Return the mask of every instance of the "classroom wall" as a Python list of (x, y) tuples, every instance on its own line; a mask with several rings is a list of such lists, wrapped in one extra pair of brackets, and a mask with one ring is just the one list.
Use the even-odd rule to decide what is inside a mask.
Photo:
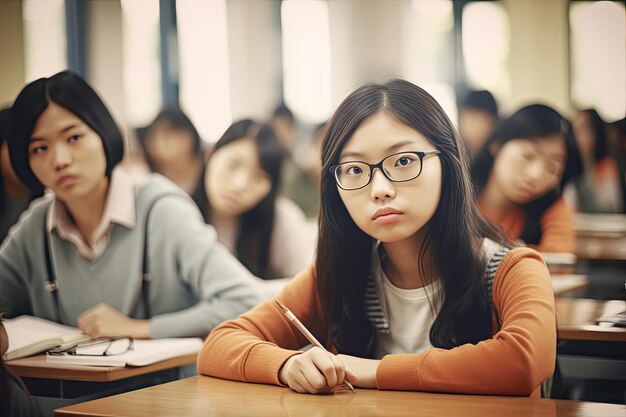
[(570, 82), (569, 55), (568, 0), (544, 0), (540, 4), (535, 0), (502, 0), (509, 16), (511, 39), (509, 65), (511, 79), (512, 95), (509, 102), (505, 103), (504, 110), (511, 111), (531, 101), (542, 101), (555, 106), (562, 111), (567, 111), (571, 108), (569, 89)]
[[(511, 99), (506, 103), (501, 103), (504, 111), (510, 111), (530, 101), (544, 101), (567, 113), (571, 109), (570, 94), (568, 0), (542, 0), (539, 8), (537, 0), (501, 0), (509, 18), (511, 38), (509, 64), (511, 83)], [(406, 49), (402, 37), (403, 14), (410, 5), (409, 1), (357, 0), (328, 1), (330, 23), (333, 107), (337, 105), (355, 86), (366, 80), (379, 80), (403, 74), (403, 54)], [(227, 2), (231, 103), (233, 118), (248, 117), (265, 117), (277, 104), (282, 94), (282, 61), (280, 19), (280, 2), (273, 0), (238, 0)], [(88, 0), (86, 9), (87, 55), (87, 76), (111, 107), (118, 122), (123, 123), (124, 113), (121, 6), (119, 1)], [(24, 42), (21, 1), (17, 0), (2, 0), (0, 4), (0, 50), (4, 64), (0, 69), (0, 105), (11, 102), (25, 81)]]
[(10, 105), (25, 81), (24, 51), (22, 7), (21, 1), (17, 0), (0, 1), (0, 55), (2, 64), (0, 70), (0, 107), (4, 107)]

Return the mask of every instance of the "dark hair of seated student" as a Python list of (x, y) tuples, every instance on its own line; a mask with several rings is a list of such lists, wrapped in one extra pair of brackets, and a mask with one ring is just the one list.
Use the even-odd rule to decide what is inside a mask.
[(204, 152), (200, 135), (189, 117), (177, 106), (168, 106), (162, 110), (152, 122), (147, 126), (136, 129), (137, 137), (144, 154), (147, 163), (151, 171), (164, 175), (190, 194), (196, 192), (198, 187), (203, 187), (199, 176), (204, 160)]
[(42, 195), (41, 190), (36, 192), (32, 192), (20, 181), (12, 167), (6, 138), (8, 133), (8, 129), (10, 109), (7, 108), (0, 111), (0, 242), (4, 240), (11, 226), (16, 223), (20, 215), (28, 206), (32, 200)]
[(2, 320), (2, 315), (0, 312), (0, 417), (34, 417), (38, 415), (35, 404), (29, 394), (27, 389), (19, 377), (16, 376), (11, 370), (7, 368), (2, 357), (8, 349), (8, 336)]
[[(541, 158), (539, 148), (542, 140), (550, 140), (559, 137), (564, 142), (565, 155), (563, 161), (550, 162), (552, 171), (545, 173), (555, 177), (553, 187), (547, 190), (541, 195), (530, 197), (531, 201), (524, 201), (519, 204), (525, 211), (525, 222), (519, 238), (527, 244), (538, 245), (542, 238), (541, 218), (545, 211), (551, 207), (561, 196), (564, 186), (572, 179), (582, 173), (582, 164), (572, 128), (571, 123), (551, 107), (541, 104), (533, 104), (522, 108), (498, 124), (490, 137), (480, 150), (473, 161), (472, 173), (479, 198), (494, 172), (494, 164), (501, 150), (509, 143), (517, 143), (524, 140), (524, 149), (516, 154), (518, 158), (525, 158), (527, 165)], [(520, 177), (520, 173), (510, 172), (510, 175)]]
[[(281, 180), (281, 173), (284, 154), (276, 134), (268, 124), (260, 124), (248, 118), (233, 123), (215, 144), (202, 172), (202, 187), (198, 187), (192, 197), (200, 209), (207, 223), (212, 224), (212, 218), (217, 215), (234, 213), (239, 216), (235, 249), (238, 260), (258, 277), (267, 277), (270, 272), (271, 238), (274, 224), (276, 201)], [(231, 152), (231, 145), (250, 138), (258, 155), (258, 160), (254, 161), (260, 170), (247, 191), (246, 201), (231, 207), (222, 203), (224, 194), (230, 193), (229, 183), (245, 165), (244, 161), (222, 163), (222, 156)], [(209, 197), (212, 192), (219, 201), (212, 202)], [(248, 162), (248, 155), (239, 155), (232, 158), (243, 158)], [(219, 178), (211, 178), (212, 168), (216, 174)], [(219, 167), (211, 164), (219, 158)]]

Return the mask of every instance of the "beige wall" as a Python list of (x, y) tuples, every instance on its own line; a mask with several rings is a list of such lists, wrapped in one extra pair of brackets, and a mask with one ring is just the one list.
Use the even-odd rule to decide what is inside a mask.
[(511, 33), (510, 60), (509, 58), (512, 93), (511, 100), (503, 106), (505, 111), (511, 111), (527, 103), (539, 101), (555, 106), (559, 111), (568, 112), (570, 107), (569, 84), (569, 49), (568, 4), (567, 0), (502, 0), (509, 16)]
[(124, 116), (124, 100), (122, 54), (122, 37), (121, 6), (118, 1), (111, 1), (89, 0), (86, 5), (85, 17), (86, 23), (85, 27), (87, 43), (86, 48), (86, 78), (98, 93), (113, 114), (119, 125), (123, 128)]
[(24, 51), (22, 9), (21, 1), (17, 0), (4, 0), (0, 2), (0, 54), (1, 58), (0, 79), (0, 107), (4, 107), (11, 104), (25, 82)]

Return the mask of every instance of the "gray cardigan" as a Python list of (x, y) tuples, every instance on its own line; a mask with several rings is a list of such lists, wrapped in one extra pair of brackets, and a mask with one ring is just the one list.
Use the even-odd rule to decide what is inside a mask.
[[(106, 303), (130, 317), (146, 318), (140, 295), (143, 246), (147, 209), (154, 202), (148, 224), (148, 256), (151, 279), (149, 295), (151, 312), (150, 333), (153, 338), (197, 336), (205, 336), (222, 321), (236, 317), (261, 301), (266, 291), (259, 280), (253, 276), (217, 241), (214, 229), (204, 223), (198, 210), (190, 198), (168, 181), (153, 174), (138, 190), (135, 196), (136, 224), (133, 230), (114, 223), (108, 245), (101, 257), (93, 262), (82, 258), (71, 243), (62, 239), (53, 231), (49, 241), (55, 274), (58, 281), (58, 292), (61, 309), (69, 325), (76, 325), (77, 317), (86, 310), (100, 303)], [(32, 204), (0, 248), (0, 311), (6, 312), (8, 317), (29, 314), (54, 321), (52, 295), (46, 291), (47, 274), (44, 251), (44, 232), (45, 216), (53, 198), (45, 197)]]

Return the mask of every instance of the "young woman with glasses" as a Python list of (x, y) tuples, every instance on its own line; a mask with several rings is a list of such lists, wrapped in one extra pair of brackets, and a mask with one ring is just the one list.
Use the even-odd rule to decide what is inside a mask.
[(569, 180), (581, 173), (582, 167), (578, 151), (570, 123), (555, 110), (545, 105), (535, 104), (522, 108), (506, 119), (496, 129), (473, 161), (473, 174), (477, 189), (479, 208), (484, 216), (502, 228), (508, 238), (530, 246), (542, 252), (574, 252), (573, 216), (562, 196), (563, 189)]
[(548, 271), (539, 253), (527, 248), (510, 249), (501, 235), (481, 217), (476, 208), (465, 148), (444, 111), (428, 93), (407, 81), (393, 80), (383, 84), (367, 84), (349, 95), (337, 109), (328, 126), (322, 146), (322, 174), (319, 236), (315, 264), (296, 277), (276, 296), (332, 354), (317, 347), (300, 351), (308, 342), (272, 301), (264, 302), (236, 320), (222, 324), (211, 333), (199, 355), (200, 373), (229, 379), (288, 386), (300, 393), (323, 393), (347, 379), (356, 387), (458, 393), (514, 395), (539, 395), (539, 386), (554, 370), (556, 340), (553, 292)]
[(216, 239), (214, 230), (205, 224), (195, 204), (183, 191), (158, 175), (134, 178), (117, 166), (123, 156), (124, 144), (121, 134), (108, 110), (93, 89), (81, 78), (69, 72), (61, 72), (49, 78), (41, 78), (29, 84), (20, 92), (11, 110), (8, 140), (13, 166), (20, 179), (33, 190), (49, 189), (52, 193), (32, 204), (0, 249), (0, 309), (10, 317), (28, 314), (76, 326), (92, 337), (128, 336), (138, 338), (205, 336), (214, 326), (247, 310), (262, 299), (262, 281), (255, 279)]
[(284, 152), (273, 129), (268, 124), (261, 124), (249, 119), (243, 119), (232, 124), (215, 144), (203, 172), (203, 188), (192, 196), (204, 215), (206, 222), (215, 227), (218, 241), (223, 244), (256, 276), (266, 279), (293, 277), (312, 262), (315, 239), (315, 228), (309, 224), (303, 212), (291, 200), (278, 196)]

